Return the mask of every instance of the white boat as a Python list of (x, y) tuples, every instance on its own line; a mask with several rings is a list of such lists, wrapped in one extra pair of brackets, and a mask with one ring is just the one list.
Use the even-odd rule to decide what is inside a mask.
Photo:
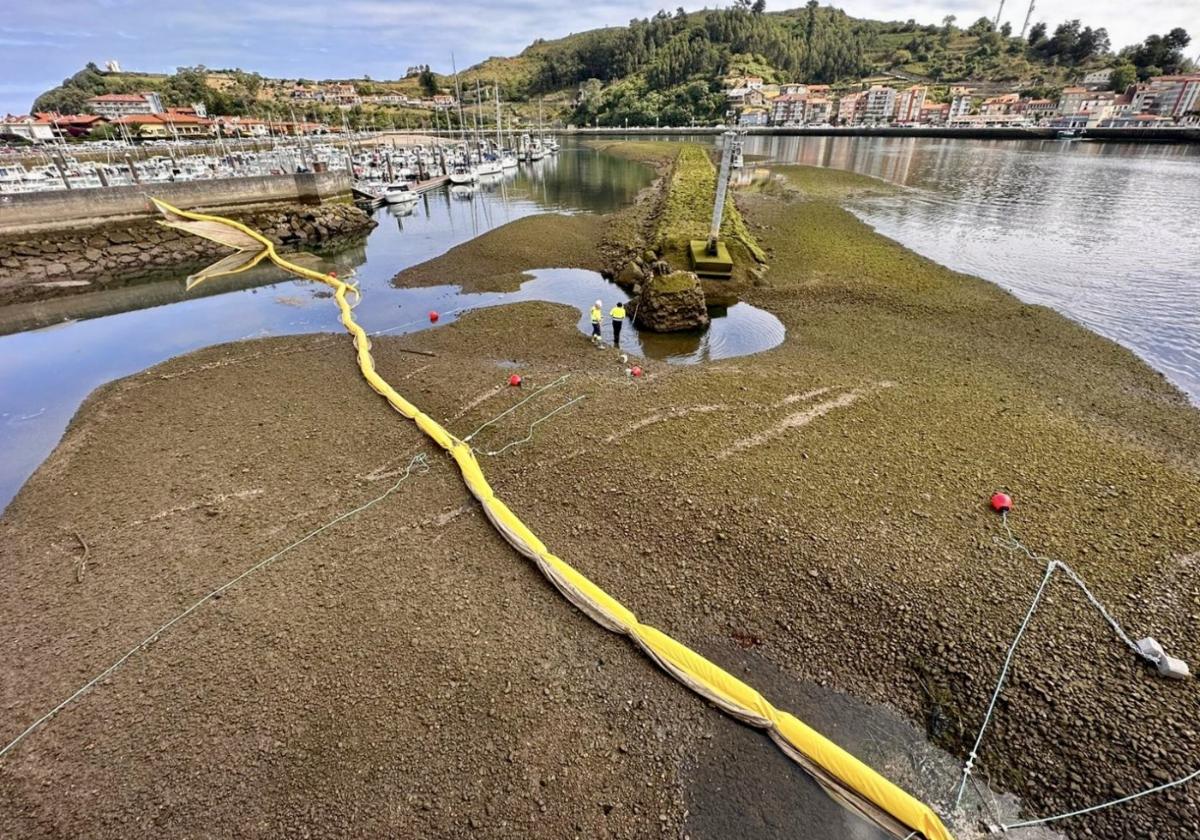
[(476, 171), (470, 167), (462, 164), (453, 165), (449, 178), (452, 184), (459, 185), (467, 185), (476, 182), (478, 178)]
[(393, 183), (386, 186), (383, 191), (383, 198), (386, 203), (393, 205), (415, 203), (419, 197), (418, 193), (412, 190), (407, 183)]
[(485, 160), (475, 168), (476, 175), (481, 177), (501, 174), (503, 168), (501, 162), (497, 160)]
[(518, 159), (513, 153), (505, 151), (501, 158), (501, 168), (505, 170), (513, 169), (518, 167)]

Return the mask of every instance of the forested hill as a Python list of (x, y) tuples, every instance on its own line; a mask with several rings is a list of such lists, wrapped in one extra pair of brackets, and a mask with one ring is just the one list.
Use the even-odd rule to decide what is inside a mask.
[[(827, 83), (843, 89), (856, 89), (864, 79), (886, 73), (894, 83), (904, 78), (944, 86), (960, 82), (1047, 95), (1096, 67), (1120, 66), (1136, 76), (1187, 69), (1181, 50), (1189, 41), (1182, 28), (1114, 53), (1106, 31), (1072, 20), (1050, 27), (1043, 22), (1033, 24), (1026, 38), (1016, 36), (1007, 24), (997, 28), (985, 17), (961, 27), (953, 16), (928, 24), (855, 19), (838, 9), (811, 0), (802, 8), (775, 13), (765, 11), (763, 2), (743, 1), (729, 8), (688, 13), (662, 11), (650, 19), (632, 21), (628, 26), (595, 30), (554, 41), (537, 41), (516, 58), (492, 59), (467, 71), (465, 76), (499, 80), (508, 99), (566, 94), (572, 102), (569, 118), (579, 124), (677, 125), (723, 117), (727, 106), (721, 81), (731, 76), (761, 76), (765, 82)], [(933, 100), (946, 92), (932, 90)]]
[[(858, 89), (863, 80), (885, 73), (896, 84), (905, 79), (936, 84), (930, 99), (945, 95), (946, 84), (966, 83), (1049, 94), (1091, 69), (1111, 66), (1124, 68), (1117, 78), (1189, 70), (1181, 50), (1190, 40), (1182, 28), (1114, 53), (1105, 30), (1069, 20), (1052, 28), (1037, 22), (1023, 38), (1005, 25), (996, 30), (987, 17), (961, 27), (953, 16), (936, 23), (885, 22), (852, 18), (840, 10), (811, 0), (802, 8), (768, 13), (764, 0), (738, 0), (733, 7), (687, 13), (682, 9), (632, 21), (626, 26), (597, 29), (549, 41), (539, 39), (515, 57), (489, 59), (459, 75), (464, 99), (470, 103), (478, 83), (486, 102), (494, 83), (512, 108), (535, 110), (520, 103), (544, 102), (546, 119), (588, 124), (675, 125), (723, 119), (727, 107), (723, 79), (740, 75), (761, 76), (767, 83), (800, 82), (831, 84), (842, 90)], [(259, 75), (226, 70), (237, 83), (220, 93), (204, 89), (204, 68), (182, 68), (172, 77), (131, 76), (127, 84), (164, 90), (166, 104), (188, 104), (199, 95), (215, 114), (270, 109), (270, 97), (288, 95), (287, 85), (271, 85)], [(96, 92), (125, 92), (126, 81), (91, 69), (38, 98), (38, 111), (77, 103)], [(453, 78), (416, 67), (405, 78), (392, 81), (349, 79), (361, 94), (395, 92), (417, 97), (455, 89)], [(349, 115), (351, 124), (366, 122), (371, 110), (356, 106)]]

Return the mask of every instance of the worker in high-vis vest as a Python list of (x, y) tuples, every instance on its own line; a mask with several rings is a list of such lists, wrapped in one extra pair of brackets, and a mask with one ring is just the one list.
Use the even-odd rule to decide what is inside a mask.
[(612, 319), (612, 326), (614, 342), (614, 347), (619, 348), (620, 344), (620, 335), (624, 320), (626, 316), (626, 311), (622, 302), (618, 301), (609, 313)]
[(592, 329), (592, 338), (593, 342), (599, 342), (601, 338), (601, 327), (603, 315), (602, 310), (602, 300), (597, 300), (591, 309), (590, 314)]

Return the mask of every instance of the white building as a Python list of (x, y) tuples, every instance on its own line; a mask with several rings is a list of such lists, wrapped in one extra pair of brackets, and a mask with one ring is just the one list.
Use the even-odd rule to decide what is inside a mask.
[(896, 91), (892, 88), (878, 85), (874, 85), (865, 92), (865, 104), (862, 110), (862, 121), (868, 123), (879, 123), (888, 122), (895, 112), (897, 96)]
[(948, 119), (953, 119), (969, 115), (973, 106), (972, 90), (964, 87), (951, 87), (950, 92), (951, 99)]
[(7, 115), (0, 122), (0, 135), (15, 136), (36, 143), (51, 141), (55, 139), (54, 127), (50, 121), (31, 116), (19, 116)]
[(133, 115), (159, 114), (164, 112), (160, 96), (156, 91), (136, 94), (104, 94), (86, 100), (93, 113), (112, 119)]

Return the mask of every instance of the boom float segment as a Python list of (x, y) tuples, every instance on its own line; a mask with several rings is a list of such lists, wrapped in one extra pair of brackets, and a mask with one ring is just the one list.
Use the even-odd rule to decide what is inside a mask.
[[(354, 285), (293, 263), (276, 254), (272, 241), (235, 220), (177, 209), (156, 199), (151, 199), (166, 218), (160, 223), (246, 251), (246, 262), (258, 262), (264, 255), (285, 271), (332, 287), (343, 326), (352, 336), (360, 372), (372, 389), (453, 457), (471, 494), (478, 500), (490, 522), (517, 551), (534, 562), (539, 569), (568, 600), (605, 629), (628, 636), (665, 671), (736, 719), (765, 730), (787, 755), (811, 773), (840, 800), (899, 836), (916, 831), (929, 840), (954, 840), (935, 811), (791, 715), (775, 708), (757, 691), (682, 644), (653, 627), (640, 623), (635, 614), (555, 554), (497, 497), (487, 481), (469, 444), (458, 438), (403, 397), (376, 372), (366, 331), (355, 321), (347, 295), (359, 293)], [(189, 286), (220, 273), (231, 273), (245, 269), (231, 257), (193, 278)], [(225, 226), (221, 233), (214, 230), (213, 223)]]

